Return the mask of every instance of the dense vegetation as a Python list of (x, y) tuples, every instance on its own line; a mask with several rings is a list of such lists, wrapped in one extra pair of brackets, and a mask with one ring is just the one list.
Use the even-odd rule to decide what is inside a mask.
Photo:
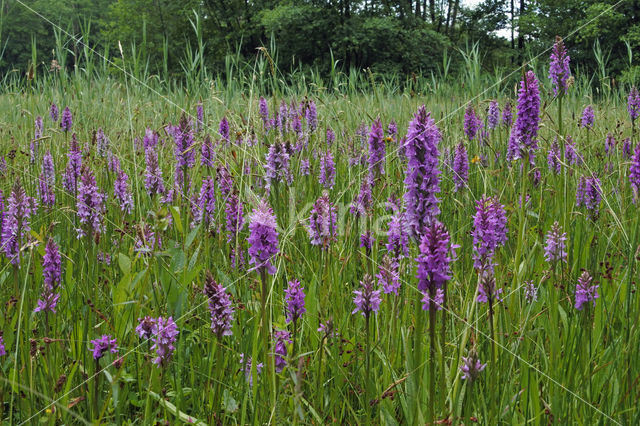
[(467, 50), (465, 71), (455, 79), (443, 71), (429, 79), (390, 77), (333, 69), (327, 76), (279, 73), (268, 50), (249, 63), (238, 57), (225, 63), (225, 77), (187, 73), (184, 82), (171, 84), (146, 74), (129, 55), (116, 65), (85, 53), (90, 72), (65, 67), (27, 80), (6, 79), (0, 99), (0, 225), (0, 304), (0, 421), (10, 423), (199, 423), (330, 423), (418, 424), (436, 421), (496, 423), (638, 423), (640, 363), (634, 355), (640, 343), (640, 306), (636, 289), (640, 223), (637, 207), (640, 184), (640, 143), (637, 130), (640, 96), (631, 86), (609, 84), (574, 70), (570, 77), (568, 58), (558, 43), (551, 72), (546, 56), (511, 74), (483, 74), (478, 49)]
[(252, 62), (258, 48), (266, 47), (281, 69), (287, 72), (319, 73), (326, 77), (335, 67), (344, 71), (369, 68), (377, 75), (426, 75), (446, 69), (455, 74), (461, 73), (467, 63), (457, 49), (467, 50), (477, 43), (481, 68), (488, 72), (529, 59), (547, 48), (557, 34), (564, 37), (575, 67), (587, 73), (598, 71), (605, 79), (602, 84), (613, 85), (612, 78), (631, 83), (630, 69), (637, 73), (638, 58), (630, 58), (628, 52), (640, 50), (640, 2), (636, 0), (485, 0), (470, 9), (459, 0), (391, 0), (289, 1), (263, 0), (251, 2), (239, 0), (1, 0), (0, 5), (0, 69), (6, 72), (14, 69), (22, 79), (29, 69), (37, 75), (60, 66), (72, 70), (77, 67), (91, 73), (86, 64), (89, 56), (103, 55), (118, 62), (121, 58), (119, 43), (125, 57), (147, 75), (155, 75), (166, 81), (182, 78), (196, 68), (214, 75), (228, 76), (226, 64), (230, 59)]

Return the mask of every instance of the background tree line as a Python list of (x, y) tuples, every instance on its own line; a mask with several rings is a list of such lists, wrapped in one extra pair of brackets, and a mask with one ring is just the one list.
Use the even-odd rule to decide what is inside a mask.
[[(632, 53), (640, 48), (640, 0), (485, 0), (471, 9), (458, 0), (1, 0), (0, 5), (0, 69), (4, 72), (49, 69), (54, 59), (53, 67), (72, 68), (92, 54), (85, 45), (90, 46), (102, 55), (118, 57), (120, 44), (125, 53), (149, 73), (178, 78), (186, 69), (200, 66), (221, 73), (229, 56), (250, 60), (256, 55), (256, 49), (266, 46), (279, 68), (286, 71), (310, 68), (322, 74), (337, 66), (343, 70), (368, 68), (379, 74), (423, 74), (446, 67), (452, 72), (464, 65), (461, 56), (450, 53), (477, 43), (483, 68), (489, 71), (526, 60), (550, 45), (556, 35), (571, 36), (566, 39), (574, 67), (606, 73), (608, 77), (629, 80), (637, 73), (639, 61)], [(83, 42), (74, 42), (67, 32)]]

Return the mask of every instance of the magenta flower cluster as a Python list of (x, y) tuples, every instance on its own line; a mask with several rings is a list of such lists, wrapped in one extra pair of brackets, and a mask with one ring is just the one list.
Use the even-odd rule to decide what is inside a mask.
[(592, 285), (592, 281), (593, 279), (587, 271), (584, 271), (578, 279), (576, 287), (575, 296), (575, 308), (578, 310), (582, 310), (585, 304), (591, 303), (595, 308), (596, 300), (599, 296), (597, 290), (599, 286), (597, 285)]
[(43, 273), (43, 291), (41, 297), (37, 302), (37, 306), (33, 312), (48, 312), (56, 313), (56, 308), (60, 295), (57, 291), (61, 281), (61, 259), (58, 248), (54, 241), (50, 238), (45, 247), (45, 252), (42, 263)]
[(288, 286), (285, 290), (286, 314), (286, 319), (287, 323), (295, 322), (302, 317), (302, 315), (306, 312), (305, 303), (305, 296), (304, 289), (298, 280), (295, 279), (288, 282)]
[(418, 285), (418, 290), (422, 292), (425, 299), (423, 299), (423, 309), (429, 309), (432, 303), (440, 310), (444, 296), (443, 286), (446, 282), (451, 279), (451, 264), (455, 259), (455, 249), (459, 246), (451, 244), (449, 233), (443, 224), (438, 221), (433, 221), (424, 231), (419, 248), (420, 252), (419, 256), (415, 259), (418, 265), (417, 271)]
[(544, 249), (545, 253), (545, 260), (550, 263), (554, 264), (557, 262), (566, 262), (567, 254), (566, 249), (567, 233), (563, 232), (558, 222), (556, 221), (546, 236), (546, 240)]
[(159, 367), (163, 367), (167, 365), (171, 358), (175, 349), (174, 343), (179, 332), (176, 324), (171, 317), (166, 318), (166, 319), (161, 316), (156, 319), (153, 328), (153, 333), (151, 349), (156, 351), (156, 357), (152, 362)]
[(99, 338), (90, 341), (93, 345), (92, 353), (95, 360), (101, 359), (105, 354), (109, 352), (113, 354), (118, 353), (118, 348), (117, 341), (110, 335), (103, 335)]
[(229, 295), (224, 287), (216, 282), (212, 275), (208, 274), (205, 280), (204, 293), (207, 297), (211, 320), (211, 329), (218, 339), (224, 336), (229, 336), (233, 334), (231, 330), (233, 319), (234, 309)]
[(322, 196), (317, 199), (312, 209), (309, 217), (308, 232), (312, 245), (319, 246), (323, 249), (327, 249), (332, 242), (336, 240), (337, 231), (336, 226), (337, 216), (336, 209), (329, 199), (328, 193), (326, 191)]
[(410, 123), (405, 148), (405, 153), (407, 157), (407, 167), (404, 181), (406, 190), (404, 196), (406, 208), (406, 219), (410, 235), (419, 239), (426, 228), (440, 212), (437, 195), (440, 191), (440, 172), (438, 168), (439, 158), (438, 144), (441, 138), (439, 130), (423, 104), (419, 109)]
[(514, 129), (512, 130), (512, 134), (519, 149), (519, 153), (516, 154), (515, 158), (524, 158), (527, 154), (533, 158), (538, 147), (537, 140), (540, 118), (540, 97), (538, 85), (538, 81), (533, 71), (529, 71), (525, 74), (525, 78), (520, 82), (520, 86), (518, 98), (517, 115)]
[(562, 39), (563, 38), (557, 37), (553, 47), (550, 59), (549, 78), (552, 79), (554, 95), (562, 94), (566, 94), (568, 89), (568, 81), (571, 75), (570, 66), (570, 59)]
[(381, 290), (374, 290), (374, 283), (372, 277), (366, 273), (361, 283), (361, 289), (353, 291), (354, 296), (353, 301), (356, 307), (351, 313), (361, 312), (362, 315), (368, 318), (372, 313), (378, 313), (380, 306), (382, 300), (380, 296)]
[(504, 245), (507, 240), (507, 220), (504, 208), (500, 203), (498, 199), (494, 197), (484, 197), (476, 202), (476, 212), (474, 216), (474, 227), (472, 233), (474, 248), (473, 258), (475, 267), (479, 273), (492, 272), (494, 268), (493, 258), (498, 247)]
[(453, 162), (453, 180), (455, 185), (454, 190), (456, 192), (464, 188), (468, 181), (468, 174), (469, 164), (467, 151), (462, 141), (456, 147)]
[(247, 240), (249, 245), (250, 264), (254, 264), (254, 268), (260, 272), (265, 271), (272, 275), (276, 273), (276, 269), (271, 262), (274, 256), (279, 253), (278, 244), (278, 236), (276, 218), (271, 208), (263, 200), (254, 210), (250, 217), (249, 226), (250, 235)]

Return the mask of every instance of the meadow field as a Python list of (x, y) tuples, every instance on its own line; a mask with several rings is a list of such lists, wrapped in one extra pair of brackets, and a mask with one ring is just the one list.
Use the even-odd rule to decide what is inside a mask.
[(561, 44), (510, 74), (485, 72), (471, 50), (464, 74), (382, 78), (369, 73), (332, 70), (329, 76), (278, 73), (266, 51), (244, 68), (230, 60), (225, 78), (201, 74), (180, 84), (162, 81), (127, 61), (119, 61), (120, 75), (102, 73), (111, 63), (69, 72), (53, 70), (32, 78), (5, 78), (0, 97), (0, 304), (0, 422), (10, 424), (434, 424), (636, 424), (640, 422), (639, 301), (638, 296), (640, 153), (638, 122), (640, 96), (635, 88), (571, 70)]

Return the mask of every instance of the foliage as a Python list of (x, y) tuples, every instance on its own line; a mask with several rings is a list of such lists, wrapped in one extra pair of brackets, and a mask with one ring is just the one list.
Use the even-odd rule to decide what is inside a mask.
[[(638, 17), (640, 13), (637, 2), (624, 2), (589, 0), (525, 0), (519, 1), (485, 0), (470, 9), (458, 0), (439, 1), (431, 0), (391, 1), (343, 0), (339, 2), (323, 0), (305, 1), (262, 0), (251, 3), (239, 0), (220, 1), (126, 0), (15, 1), (3, 0), (0, 18), (0, 40), (4, 49), (0, 61), (0, 69), (25, 72), (34, 61), (39, 71), (49, 69), (51, 60), (66, 59), (64, 64), (69, 70), (84, 60), (86, 45), (96, 50), (95, 55), (119, 57), (120, 45), (124, 55), (135, 61), (136, 75), (146, 74), (186, 81), (184, 65), (201, 56), (203, 68), (228, 76), (227, 58), (234, 55), (248, 62), (253, 61), (259, 49), (268, 46), (280, 69), (329, 74), (336, 65), (343, 70), (371, 68), (376, 74), (388, 76), (440, 73), (443, 54), (476, 43), (480, 47), (483, 70), (493, 70), (521, 62), (542, 52), (559, 35), (564, 38), (577, 67), (595, 71), (599, 66), (593, 55), (594, 42), (599, 41), (602, 52), (610, 57), (607, 67), (607, 76), (622, 77), (628, 82), (635, 77), (628, 71), (639, 63), (637, 56), (628, 64), (625, 41), (634, 52), (639, 46)], [(464, 61), (461, 55), (448, 55), (452, 72), (463, 72)], [(197, 20), (199, 35), (193, 25)]]

